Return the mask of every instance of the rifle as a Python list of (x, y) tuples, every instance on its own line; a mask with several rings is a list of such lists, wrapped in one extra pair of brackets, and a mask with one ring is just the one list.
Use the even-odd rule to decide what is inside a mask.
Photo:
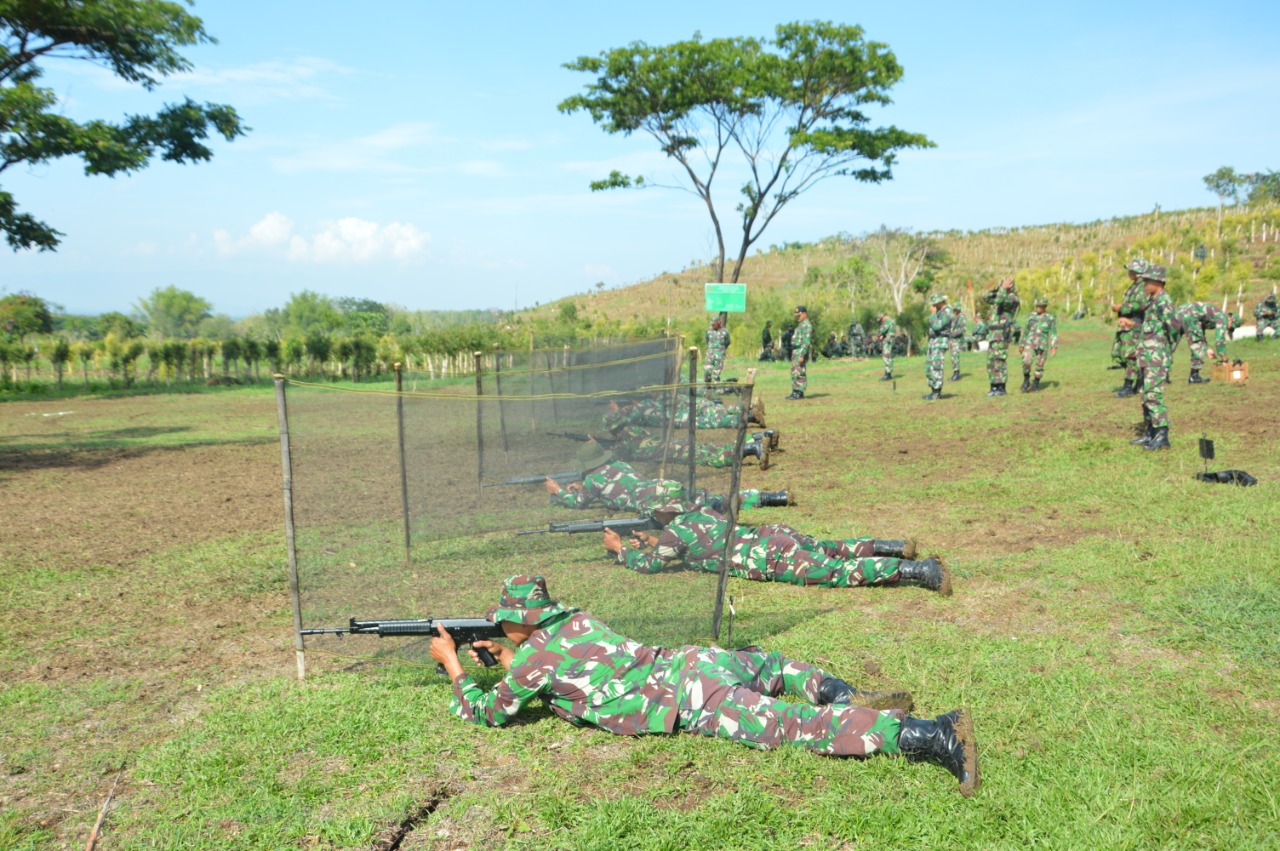
[[(302, 635), (334, 634), (340, 636), (347, 634), (360, 634), (384, 636), (419, 636), (440, 637), (436, 627), (442, 626), (447, 630), (458, 646), (472, 645), (476, 640), (490, 640), (504, 637), (504, 632), (498, 624), (482, 618), (441, 618), (374, 620), (362, 621), (352, 617), (347, 627), (331, 628), (314, 628), (301, 630)], [(496, 660), (487, 648), (474, 648), (482, 664), (488, 668), (496, 664)], [(437, 670), (443, 674), (443, 665), (438, 665)]]
[(624, 537), (636, 531), (649, 531), (663, 528), (662, 524), (651, 518), (636, 517), (611, 520), (607, 519), (586, 521), (553, 522), (548, 524), (548, 529), (525, 530), (519, 531), (517, 535), (556, 533), (577, 534), (602, 532), (606, 529), (611, 529)]
[(585, 442), (593, 439), (599, 444), (603, 446), (613, 445), (616, 441), (612, 439), (600, 437), (583, 433), (561, 432), (546, 432), (545, 434), (549, 436), (558, 437), (581, 442)]
[(561, 484), (582, 480), (582, 472), (561, 472), (556, 473), (514, 477), (497, 482), (482, 483), (482, 487), (534, 484), (540, 484), (549, 478)]

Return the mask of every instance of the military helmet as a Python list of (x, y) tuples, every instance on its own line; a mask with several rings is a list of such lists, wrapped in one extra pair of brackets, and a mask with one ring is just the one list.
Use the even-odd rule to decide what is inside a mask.
[(1140, 276), (1147, 270), (1150, 265), (1144, 258), (1137, 257), (1132, 259), (1126, 264), (1125, 269)]
[(1034, 305), (1036, 307), (1049, 307), (1049, 300), (1045, 297), (1040, 297), (1035, 300)]
[(1145, 280), (1158, 282), (1164, 284), (1167, 280), (1167, 271), (1165, 266), (1158, 264), (1150, 264), (1140, 273), (1140, 277)]
[(495, 622), (509, 621), (527, 625), (536, 626), (553, 616), (570, 610), (549, 596), (544, 577), (540, 575), (515, 575), (506, 579), (498, 606), (487, 613), (486, 618)]
[(938, 305), (947, 303), (948, 298), (946, 294), (938, 292), (932, 295), (930, 302), (931, 305)]
[(578, 471), (584, 473), (608, 463), (612, 458), (612, 452), (607, 448), (601, 445), (594, 440), (588, 440), (579, 448), (575, 459)]

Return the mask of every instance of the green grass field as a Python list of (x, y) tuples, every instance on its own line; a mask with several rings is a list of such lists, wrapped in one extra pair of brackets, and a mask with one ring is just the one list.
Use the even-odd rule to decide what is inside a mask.
[[(81, 848), (115, 777), (121, 778), (98, 848), (621, 848), (1280, 848), (1280, 565), (1280, 344), (1233, 343), (1252, 370), (1248, 386), (1186, 385), (1186, 347), (1178, 352), (1169, 398), (1173, 450), (1150, 454), (1128, 444), (1139, 405), (1111, 397), (1121, 373), (1105, 370), (1110, 334), (1099, 325), (1064, 322), (1062, 349), (1046, 370), (1046, 391), (989, 398), (981, 354), (966, 354), (963, 379), (926, 404), (922, 358), (899, 360), (897, 384), (878, 381), (879, 361), (816, 363), (807, 400), (786, 403), (787, 368), (764, 364), (758, 382), (785, 448), (769, 471), (745, 471), (746, 486), (795, 488), (800, 505), (754, 512), (747, 521), (784, 522), (819, 535), (917, 536), (924, 551), (944, 556), (955, 573), (955, 596), (943, 599), (920, 589), (821, 590), (733, 580), (735, 645), (754, 642), (818, 664), (860, 686), (910, 688), (922, 716), (966, 705), (975, 716), (984, 786), (967, 801), (944, 770), (894, 759), (834, 760), (791, 749), (768, 752), (691, 736), (627, 739), (573, 727), (534, 707), (508, 730), (468, 726), (447, 713), (451, 689), (429, 666), (314, 655), (306, 683), (294, 677), (271, 393), (252, 388), (181, 398), (150, 396), (92, 415), (83, 428), (34, 428), (39, 402), (0, 406), (0, 501), (9, 517), (27, 498), (58, 491), (93, 515), (74, 464), (126, 448), (116, 475), (132, 476), (130, 463), (160, 458), (177, 470), (197, 453), (253, 451), (240, 471), (260, 498), (235, 531), (214, 524), (223, 503), (200, 498), (211, 524), (205, 532), (156, 536), (142, 551), (106, 564), (65, 556), (56, 544), (66, 516), (8, 526), (0, 554), (0, 590), (10, 628), (0, 650), (0, 849)], [(537, 570), (566, 602), (588, 606), (622, 594), (635, 611), (615, 626), (640, 634), (708, 587), (707, 577), (678, 573), (643, 577), (600, 561), (596, 541), (547, 542), (482, 548), (484, 576)], [(1260, 479), (1256, 488), (1201, 484), (1195, 437), (1216, 440), (1215, 469), (1242, 468)], [(153, 464), (131, 486), (163, 493), (174, 481)], [(479, 556), (457, 541), (439, 551), (459, 571)], [(125, 514), (113, 514), (113, 534), (148, 534)], [(18, 462), (30, 453), (64, 459), (54, 470)], [(85, 404), (62, 398), (45, 411)]]

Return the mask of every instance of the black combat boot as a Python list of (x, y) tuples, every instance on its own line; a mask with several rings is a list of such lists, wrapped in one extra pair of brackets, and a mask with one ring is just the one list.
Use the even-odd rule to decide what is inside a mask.
[(960, 379), (960, 371), (957, 369), (953, 371), (950, 381), (954, 382), (961, 380)]
[(898, 741), (899, 750), (910, 762), (927, 761), (940, 765), (952, 773), (960, 783), (959, 792), (970, 798), (980, 785), (980, 778), (976, 740), (971, 719), (965, 709), (958, 709), (929, 721), (908, 716), (902, 720)]
[(753, 433), (751, 437), (754, 440), (763, 437), (767, 439), (771, 450), (775, 450), (779, 447), (780, 432), (775, 429), (767, 429), (762, 432)]
[(804, 393), (801, 391), (794, 391), (785, 399), (792, 400), (798, 400), (804, 398)]
[(939, 592), (942, 596), (951, 596), (952, 590), (950, 575), (945, 565), (937, 557), (930, 557), (921, 561), (905, 560), (900, 561), (897, 583), (901, 585), (918, 586)]
[(986, 397), (994, 397), (998, 395), (997, 390), (999, 385), (991, 382), (990, 386), (990, 390)]
[(762, 507), (782, 507), (794, 505), (794, 498), (788, 490), (783, 490), (774, 492), (761, 492), (759, 505)]
[(880, 711), (894, 709), (909, 712), (914, 707), (913, 696), (909, 691), (868, 692), (857, 689), (840, 679), (828, 676), (821, 683), (818, 690), (817, 705), (853, 705), (865, 707)]
[(1171, 445), (1168, 439), (1168, 426), (1163, 427), (1153, 428), (1151, 436), (1149, 440), (1144, 446), (1145, 450), (1152, 451), (1166, 449), (1170, 449)]
[(1007, 395), (1006, 388), (1006, 384), (1002, 382), (1003, 383), (998, 384), (996, 391), (993, 395), (998, 396), (1003, 396)]
[(1037, 392), (1041, 389), (1040, 382), (1040, 377), (1034, 378), (1030, 388), (1030, 392)]
[(1187, 383), (1193, 384), (1210, 383), (1212, 379), (1201, 377), (1199, 369), (1192, 369)]
[(923, 396), (922, 398), (929, 401), (936, 400), (941, 398), (941, 388), (931, 388), (931, 392)]
[(763, 440), (763, 435), (757, 437), (743, 446), (742, 454), (742, 458), (754, 457), (759, 459), (759, 469), (764, 470), (768, 468), (770, 453), (768, 443)]
[(1030, 389), (1030, 372), (1024, 372), (1024, 380), (1020, 388), (1021, 392), (1028, 392)]
[(1152, 428), (1149, 414), (1144, 409), (1143, 416), (1143, 422), (1141, 426), (1141, 437), (1130, 441), (1130, 445), (1146, 446), (1150, 441), (1153, 435), (1153, 428)]
[(886, 373), (878, 380), (883, 381), (888, 381), (892, 380), (893, 376), (892, 376), (891, 372), (884, 372)]
[(873, 557), (888, 557), (909, 560), (914, 559), (917, 552), (915, 539), (897, 540), (890, 540), (875, 539), (871, 541), (873, 548)]
[(1115, 397), (1120, 398), (1126, 398), (1135, 394), (1135, 388), (1132, 380), (1126, 379), (1120, 389), (1115, 392)]

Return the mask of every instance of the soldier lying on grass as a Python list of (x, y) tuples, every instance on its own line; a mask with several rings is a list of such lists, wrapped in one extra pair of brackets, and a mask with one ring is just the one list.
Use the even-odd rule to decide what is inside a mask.
[(467, 722), (501, 727), (535, 697), (542, 697), (555, 714), (579, 726), (587, 724), (623, 735), (687, 732), (728, 739), (764, 750), (792, 744), (824, 755), (864, 757), (879, 753), (941, 764), (957, 778), (963, 795), (972, 796), (980, 782), (973, 722), (962, 708), (928, 721), (908, 715), (913, 703), (909, 692), (863, 692), (809, 664), (755, 649), (735, 651), (699, 646), (651, 647), (627, 639), (586, 613), (551, 599), (542, 576), (519, 575), (507, 578), (498, 607), (486, 616), (499, 624), (516, 650), (481, 639), (471, 649), (487, 648), (508, 672), (494, 688), (485, 692), (462, 669), (455, 644), (443, 627), (431, 646), (431, 656), (445, 667), (455, 693), (449, 709)]
[[(730, 575), (744, 579), (826, 587), (850, 587), (872, 585), (916, 585), (951, 595), (950, 574), (937, 557), (915, 562), (916, 548), (913, 540), (884, 540), (868, 538), (821, 540), (781, 523), (758, 526), (736, 525), (732, 536)], [(708, 506), (685, 512), (680, 505), (666, 505), (651, 514), (664, 528), (661, 535), (635, 531), (626, 545), (615, 531), (605, 529), (604, 546), (622, 564), (641, 573), (655, 573), (668, 563), (680, 561), (695, 569), (718, 573), (729, 527), (726, 518)]]

